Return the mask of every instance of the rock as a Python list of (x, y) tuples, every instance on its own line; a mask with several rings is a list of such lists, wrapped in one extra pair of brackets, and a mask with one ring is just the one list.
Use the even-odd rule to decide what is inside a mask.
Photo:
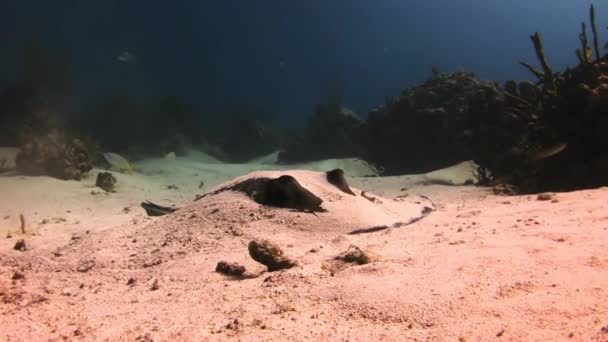
[(155, 291), (159, 289), (159, 283), (157, 278), (153, 278), (150, 282), (150, 287), (149, 287), (151, 291)]
[(228, 323), (225, 326), (226, 329), (233, 330), (237, 331), (240, 330), (241, 324), (239, 320), (237, 319), (233, 319), (235, 320), (232, 320)]
[(354, 263), (361, 265), (370, 263), (374, 259), (369, 253), (362, 250), (358, 246), (351, 245), (346, 252), (344, 252), (334, 258), (337, 260), (340, 260), (345, 262)]
[(250, 256), (256, 261), (267, 266), (269, 272), (291, 268), (297, 265), (296, 262), (284, 256), (284, 253), (279, 246), (267, 240), (252, 240), (248, 246)]
[(246, 272), (246, 268), (245, 267), (236, 263), (231, 263), (224, 261), (219, 261), (217, 264), (215, 271), (221, 273), (228, 275), (241, 275)]
[(24, 239), (21, 239), (17, 240), (13, 248), (15, 250), (22, 251), (22, 252), (27, 250), (28, 248), (25, 240)]
[(114, 192), (115, 185), (117, 181), (115, 177), (109, 172), (100, 172), (97, 176), (96, 182), (96, 186), (106, 191), (107, 192)]
[(76, 269), (78, 272), (85, 273), (91, 270), (95, 265), (95, 260), (91, 258), (84, 258), (79, 261)]
[(499, 184), (495, 186), (494, 186), (492, 190), (494, 194), (499, 195), (511, 196), (518, 195), (520, 191), (516, 186), (508, 184)]
[(135, 285), (137, 281), (136, 278), (132, 277), (129, 277), (126, 284), (130, 286), (131, 286)]
[(537, 196), (537, 200), (542, 201), (547, 201), (552, 200), (555, 198), (555, 194), (551, 193), (539, 193)]
[(148, 260), (144, 262), (142, 266), (145, 268), (147, 268), (159, 265), (163, 262), (162, 261), (160, 258), (155, 258)]
[(10, 273), (9, 278), (12, 280), (17, 280), (24, 279), (25, 277), (25, 276), (22, 272), (16, 271), (14, 271)]

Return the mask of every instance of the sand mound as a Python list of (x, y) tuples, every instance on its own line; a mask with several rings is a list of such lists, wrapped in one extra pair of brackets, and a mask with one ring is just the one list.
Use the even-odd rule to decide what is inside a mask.
[[(117, 230), (105, 234), (114, 234), (125, 248), (117, 249), (115, 238), (93, 236), (67, 248), (61, 252), (89, 250), (94, 252), (81, 258), (75, 268), (87, 260), (95, 259), (98, 266), (103, 264), (132, 269), (154, 266), (172, 260), (181, 259), (200, 253), (227, 253), (242, 252), (249, 240), (262, 236), (306, 236), (318, 239), (333, 238), (337, 235), (395, 228), (400, 228), (425, 216), (433, 210), (433, 204), (426, 198), (418, 197), (390, 199), (372, 194), (353, 188), (355, 195), (347, 194), (328, 182), (324, 172), (304, 171), (258, 171), (232, 180), (208, 191), (209, 195), (189, 204), (175, 212), (133, 229)], [(321, 206), (326, 212), (312, 213), (269, 206), (259, 204), (242, 192), (228, 191), (214, 192), (250, 179), (259, 178), (277, 178), (284, 175), (291, 175), (305, 188), (323, 200)], [(82, 244), (88, 244), (91, 248), (83, 248)]]

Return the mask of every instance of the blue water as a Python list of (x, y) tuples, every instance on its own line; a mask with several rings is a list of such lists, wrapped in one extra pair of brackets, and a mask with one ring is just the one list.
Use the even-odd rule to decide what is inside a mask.
[[(0, 89), (20, 78), (21, 53), (24, 46), (33, 42), (63, 54), (70, 72), (73, 92), (68, 103), (75, 108), (116, 91), (145, 96), (178, 95), (211, 111), (240, 107), (277, 114), (284, 122), (303, 123), (322, 94), (322, 83), (340, 77), (346, 81), (345, 105), (364, 116), (372, 108), (384, 102), (385, 96), (398, 94), (404, 87), (417, 84), (429, 77), (431, 65), (439, 65), (444, 72), (466, 67), (484, 78), (501, 82), (508, 79), (527, 79), (532, 77), (517, 63), (521, 59), (537, 62), (528, 36), (535, 31), (542, 31), (549, 60), (556, 69), (576, 62), (574, 51), (579, 45), (578, 36), (581, 20), (588, 20), (589, 1), (577, 0), (527, 1), (449, 0), (322, 0), (296, 1), (274, 0), (206, 1), (196, 0), (166, 1), (126, 1), (122, 0), (84, 1), (71, 0), (43, 1), (4, 1), (0, 8)], [(598, 0), (596, 4), (602, 37), (607, 37), (608, 5)], [(132, 61), (122, 62), (116, 58), (125, 51), (135, 57)]]

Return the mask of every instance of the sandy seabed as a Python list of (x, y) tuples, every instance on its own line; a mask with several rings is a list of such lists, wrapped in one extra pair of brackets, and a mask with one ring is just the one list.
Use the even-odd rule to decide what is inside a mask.
[[(543, 202), (535, 196), (497, 196), (481, 187), (438, 185), (448, 183), (463, 184), (470, 175), (470, 169), (463, 165), (429, 174), (392, 177), (361, 177), (375, 172), (364, 163), (354, 160), (335, 160), (288, 167), (313, 171), (288, 171), (266, 159), (240, 165), (222, 164), (198, 154), (186, 158), (149, 160), (139, 164), (141, 172), (130, 176), (117, 173), (117, 193), (107, 193), (94, 186), (94, 177), (78, 182), (39, 177), (0, 176), (0, 341), (70, 340), (179, 341), (214, 341), (225, 340), (260, 341), (608, 341), (608, 188), (556, 194)], [(193, 202), (192, 198), (229, 180), (257, 170), (270, 170), (256, 175), (269, 176), (288, 174), (323, 199), (327, 213), (310, 214), (259, 205), (241, 193), (224, 192)], [(297, 261), (298, 267), (271, 273), (250, 258), (246, 246), (253, 239), (269, 239), (282, 247), (287, 256)], [(321, 172), (337, 167), (344, 169), (357, 196), (346, 195), (324, 181)], [(353, 244), (373, 255), (373, 262), (361, 266), (333, 260)], [(353, 229), (406, 221), (428, 206), (434, 211), (412, 224), (371, 233), (351, 235)], [(138, 203), (147, 199), (166, 205), (176, 204), (182, 208), (171, 215), (148, 217)], [(244, 265), (252, 277), (230, 277), (214, 271), (220, 259)], [(18, 239), (26, 240), (26, 252), (12, 249)], [(25, 218), (25, 234), (20, 231), (20, 213)], [(373, 202), (359, 194), (364, 189)]]

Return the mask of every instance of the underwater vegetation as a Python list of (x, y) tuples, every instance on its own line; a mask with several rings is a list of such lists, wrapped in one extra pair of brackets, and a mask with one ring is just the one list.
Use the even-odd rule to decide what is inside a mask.
[[(581, 48), (575, 52), (579, 59), (579, 64), (562, 72), (556, 72), (552, 69), (544, 52), (541, 34), (537, 32), (530, 37), (542, 70), (536, 69), (529, 63), (522, 62), (538, 80), (532, 83), (507, 82), (504, 89), (495, 96), (503, 99), (504, 109), (498, 112), (493, 112), (491, 118), (498, 119), (497, 123), (485, 130), (479, 127), (475, 128), (468, 144), (475, 153), (478, 164), (492, 172), (494, 183), (508, 183), (519, 187), (522, 192), (536, 192), (550, 190), (570, 190), (608, 185), (608, 119), (605, 115), (608, 111), (608, 56), (601, 54), (595, 16), (595, 7), (591, 5), (589, 15), (593, 40), (588, 40), (586, 25), (582, 23), (580, 37)], [(487, 137), (489, 129), (493, 131), (493, 137)]]
[[(521, 192), (568, 190), (608, 185), (608, 108), (608, 56), (601, 54), (593, 4), (589, 13), (592, 38), (588, 38), (587, 25), (582, 23), (580, 37), (581, 46), (576, 52), (580, 63), (562, 72), (553, 70), (545, 53), (541, 34), (537, 32), (530, 37), (541, 68), (524, 61), (519, 62), (536, 77), (535, 81), (508, 81), (502, 86), (490, 81), (481, 80), (474, 73), (466, 71), (442, 73), (434, 66), (432, 77), (422, 84), (404, 90), (399, 96), (388, 98), (385, 104), (371, 111), (366, 121), (339, 121), (336, 128), (335, 111), (317, 111), (309, 123), (303, 140), (294, 148), (281, 154), (284, 161), (309, 160), (311, 155), (326, 157), (332, 146), (339, 146), (348, 139), (358, 142), (332, 156), (360, 157), (382, 167), (387, 175), (429, 171), (472, 158), (480, 167), (478, 174), (481, 184), (508, 184)], [(317, 136), (315, 130), (322, 130), (314, 122), (321, 122), (333, 131), (346, 132), (347, 138), (335, 134), (323, 137)], [(321, 146), (330, 146), (324, 152)]]

